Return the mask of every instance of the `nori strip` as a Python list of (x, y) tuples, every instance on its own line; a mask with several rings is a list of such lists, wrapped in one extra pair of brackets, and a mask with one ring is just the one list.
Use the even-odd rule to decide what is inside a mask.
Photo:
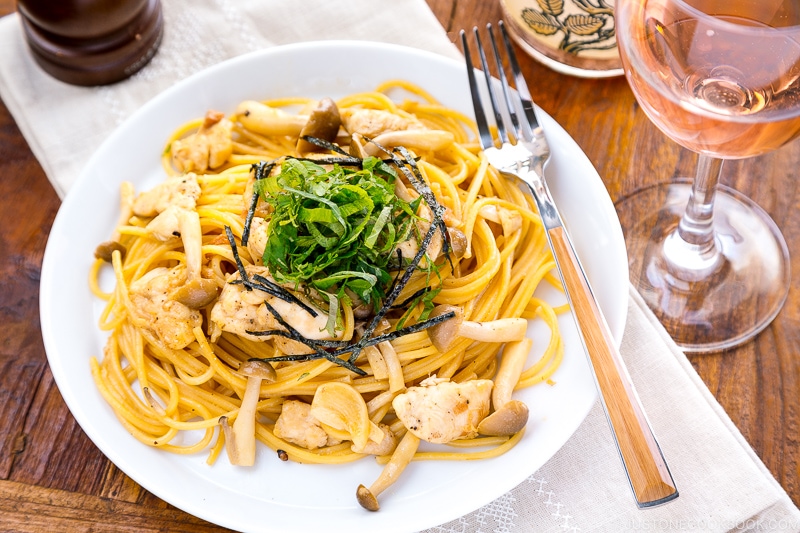
[[(259, 195), (257, 191), (257, 187), (253, 186), (253, 193), (246, 216), (242, 237), (242, 245), (246, 246), (248, 242), (252, 220), (258, 203)], [(255, 181), (257, 182), (270, 174), (275, 165), (275, 161), (267, 162), (262, 161), (251, 166), (251, 170), (255, 172)]]
[[(415, 189), (425, 200), (433, 215), (433, 220), (420, 245), (418, 251), (399, 278), (395, 278), (388, 294), (361, 337), (357, 342), (341, 347), (342, 341), (322, 341), (306, 338), (284, 320), (268, 302), (264, 303), (276, 319), (286, 330), (271, 330), (263, 332), (247, 332), (257, 336), (278, 335), (300, 342), (315, 351), (312, 353), (260, 358), (264, 361), (303, 361), (324, 358), (359, 375), (366, 375), (366, 372), (356, 366), (355, 362), (364, 348), (408, 334), (423, 330), (454, 317), (454, 313), (450, 312), (376, 337), (370, 337), (386, 314), (396, 307), (394, 303), (425, 255), (435, 232), (441, 231), (444, 241), (444, 252), (452, 265), (450, 239), (443, 220), (445, 209), (436, 199), (420, 172), (413, 157), (404, 147), (398, 147), (390, 151), (376, 143), (373, 143), (391, 157), (391, 161), (401, 170)], [(233, 235), (230, 229), (226, 225), (225, 229), (243, 282), (248, 289), (255, 288), (276, 296), (267, 284), (256, 285), (248, 278), (237, 252)], [(305, 140), (340, 153), (346, 154), (334, 144), (311, 137), (305, 137)], [(360, 166), (362, 159), (348, 157), (346, 158), (331, 158), (330, 161), (315, 159), (309, 159), (317, 163), (340, 163), (356, 159)], [(425, 288), (411, 296), (404, 303), (412, 300), (430, 289)], [(332, 352), (325, 351), (324, 347), (339, 348)], [(338, 357), (348, 353), (352, 354), (346, 360)], [(258, 275), (259, 282), (269, 280)], [(404, 257), (398, 252), (400, 263)]]

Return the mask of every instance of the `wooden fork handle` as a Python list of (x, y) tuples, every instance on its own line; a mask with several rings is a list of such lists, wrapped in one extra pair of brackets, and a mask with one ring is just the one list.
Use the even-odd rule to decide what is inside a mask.
[(616, 347), (605, 318), (600, 310), (568, 234), (562, 225), (548, 230), (551, 246), (558, 265), (571, 307), (583, 337), (586, 351), (591, 363), (606, 414), (608, 418), (635, 497), (639, 507), (649, 507), (670, 501), (679, 495), (662, 453), (649, 424), (620, 354)]

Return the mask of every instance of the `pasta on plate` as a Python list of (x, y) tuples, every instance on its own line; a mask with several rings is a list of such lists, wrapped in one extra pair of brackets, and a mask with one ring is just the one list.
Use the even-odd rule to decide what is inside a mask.
[[(534, 294), (543, 281), (560, 288), (543, 229), (530, 197), (488, 165), (475, 141), (475, 126), (469, 118), (433, 100), (423, 89), (402, 81), (388, 81), (374, 91), (319, 101), (307, 98), (241, 102), (230, 117), (214, 110), (174, 131), (162, 156), (165, 180), (149, 191), (136, 192), (128, 182), (122, 186), (120, 218), (109, 242), (99, 245), (90, 278), (91, 290), (106, 302), (99, 326), (110, 333), (102, 360), (92, 359), (92, 374), (100, 391), (126, 429), (142, 443), (182, 455), (208, 451), (209, 464), (225, 450), (232, 464), (253, 465), (257, 441), (275, 450), (280, 458), (306, 463), (344, 463), (372, 455), (386, 465), (378, 479), (356, 491), (361, 506), (377, 511), (377, 497), (412, 460), (473, 460), (500, 455), (522, 438), (529, 408), (511, 397), (513, 390), (549, 381), (561, 360), (563, 348), (556, 317), (562, 310)], [(549, 344), (537, 361), (527, 361), (532, 341), (525, 337), (529, 320), (541, 320), (552, 330)], [(107, 293), (98, 279), (110, 262), (115, 286)], [(420, 441), (448, 446), (420, 447)]]

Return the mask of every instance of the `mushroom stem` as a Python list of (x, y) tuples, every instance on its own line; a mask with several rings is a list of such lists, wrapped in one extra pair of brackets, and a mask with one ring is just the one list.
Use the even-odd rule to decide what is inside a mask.
[[(232, 429), (233, 442), (234, 446), (228, 446), (229, 458), (232, 464), (243, 466), (252, 466), (255, 461), (255, 408), (258, 400), (261, 382), (261, 378), (249, 376), (239, 414), (234, 422)], [(232, 448), (236, 450), (235, 457), (231, 457)]]
[(502, 408), (505, 404), (511, 400), (512, 393), (518, 382), (533, 343), (532, 339), (526, 338), (520, 341), (509, 342), (504, 347), (500, 365), (494, 380), (494, 385), (492, 393), (492, 403), (495, 410)]
[(527, 423), (529, 415), (529, 411), (527, 407), (523, 402), (516, 400), (511, 400), (490, 415), (483, 419), (478, 425), (477, 429), (480, 434), (488, 436), (509, 436), (518, 432), (524, 428)]
[(200, 272), (202, 263), (202, 229), (199, 215), (196, 211), (187, 209), (179, 209), (178, 216), (179, 230), (186, 257), (187, 276), (190, 281), (201, 276)]
[(465, 337), (473, 340), (485, 342), (503, 342), (518, 341), (523, 339), (526, 333), (528, 324), (526, 319), (522, 318), (504, 318), (491, 321), (481, 322), (466, 321), (462, 322), (458, 329), (458, 336)]
[(364, 350), (373, 373), (374, 378), (377, 380), (385, 380), (389, 378), (388, 368), (384, 356), (376, 346), (367, 346)]
[(511, 435), (521, 430), (527, 423), (529, 411), (526, 405), (522, 402), (511, 398), (513, 390), (518, 382), (529, 352), (533, 343), (532, 339), (526, 338), (520, 341), (510, 342), (504, 348), (500, 365), (494, 380), (494, 386), (492, 392), (492, 401), (494, 412), (482, 420), (478, 426), (478, 432), (484, 435), (497, 436), (504, 436)]
[(245, 390), (237, 417), (230, 431), (226, 430), (227, 422), (227, 417), (221, 417), (220, 422), (226, 435), (226, 449), (230, 462), (235, 465), (244, 466), (252, 466), (255, 461), (255, 421), (257, 413), (257, 406), (262, 380), (272, 381), (276, 379), (275, 371), (269, 363), (255, 360), (246, 362), (240, 367), (240, 371), (248, 376)]
[(408, 464), (410, 463), (419, 446), (420, 439), (409, 431), (405, 434), (379, 476), (368, 489), (363, 485), (359, 485), (356, 496), (359, 503), (363, 508), (372, 511), (378, 511), (380, 507), (377, 498), (380, 494), (395, 482)]
[(215, 281), (202, 278), (201, 272), (203, 256), (202, 247), (202, 229), (199, 215), (195, 210), (179, 209), (178, 214), (179, 228), (186, 258), (187, 276), (187, 283), (174, 294), (176, 300), (192, 309), (200, 309), (211, 303), (217, 297), (218, 289)]
[(457, 337), (467, 338), (475, 341), (502, 343), (522, 340), (526, 335), (528, 323), (525, 318), (505, 318), (489, 321), (479, 322), (464, 320), (462, 308), (456, 306), (443, 304), (435, 307), (430, 316), (432, 318), (451, 312), (454, 314), (453, 318), (439, 323), (431, 327), (427, 330), (432, 343), (440, 352), (445, 352)]
[(238, 455), (234, 444), (235, 440), (232, 433), (232, 428), (228, 421), (228, 417), (224, 415), (219, 417), (218, 421), (220, 425), (225, 438), (227, 455), (231, 464), (237, 464), (238, 460)]
[(380, 155), (382, 151), (382, 147), (404, 146), (413, 150), (438, 150), (446, 146), (454, 141), (454, 135), (450, 132), (439, 130), (415, 129), (411, 130), (391, 131), (385, 132), (380, 134), (373, 139), (374, 142), (366, 145), (364, 149), (367, 155), (375, 156)]
[(248, 129), (264, 135), (286, 135), (297, 136), (309, 120), (307, 115), (294, 115), (279, 109), (271, 107), (256, 101), (244, 101), (237, 106), (236, 115), (239, 121)]
[(389, 390), (394, 393), (405, 389), (406, 388), (402, 365), (398, 356), (393, 346), (387, 340), (378, 344), (378, 348), (386, 364), (388, 374)]

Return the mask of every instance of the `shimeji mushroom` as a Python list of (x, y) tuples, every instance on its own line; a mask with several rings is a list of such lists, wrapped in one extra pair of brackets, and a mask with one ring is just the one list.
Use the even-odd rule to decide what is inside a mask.
[(522, 402), (511, 398), (512, 392), (518, 382), (532, 344), (532, 340), (527, 338), (520, 341), (511, 342), (506, 345), (503, 352), (500, 365), (494, 380), (494, 386), (492, 392), (492, 401), (494, 412), (482, 420), (478, 426), (478, 432), (483, 435), (494, 436), (507, 436), (518, 432), (526, 425), (529, 414), (528, 407)]
[(454, 317), (443, 321), (427, 329), (432, 345), (441, 352), (445, 352), (456, 338), (462, 337), (477, 341), (501, 343), (522, 340), (525, 336), (528, 324), (525, 318), (505, 318), (482, 322), (463, 320), (463, 312), (460, 307), (444, 304), (435, 307), (429, 318), (434, 318), (450, 312), (454, 312)]
[(308, 115), (291, 114), (279, 109), (271, 107), (260, 102), (249, 100), (239, 104), (236, 111), (237, 118), (246, 129), (265, 135), (280, 135), (297, 136), (308, 121)]
[(358, 503), (364, 508), (371, 511), (379, 511), (379, 505), (377, 497), (397, 480), (405, 468), (411, 461), (419, 446), (420, 439), (409, 431), (403, 437), (386, 465), (379, 476), (368, 489), (362, 484), (358, 486), (356, 495)]
[(385, 341), (378, 344), (378, 348), (385, 362), (387, 368), (389, 387), (390, 392), (396, 392), (405, 389), (405, 384), (402, 366), (400, 359), (393, 346), (390, 342)]
[(309, 152), (319, 151), (322, 149), (302, 138), (306, 136), (324, 140), (325, 141), (334, 141), (338, 134), (341, 124), (341, 119), (338, 108), (335, 103), (331, 98), (323, 98), (309, 116), (307, 121), (300, 132), (300, 137), (297, 142), (297, 151), (301, 154)]
[(202, 256), (202, 231), (199, 216), (197, 211), (178, 208), (178, 223), (186, 257), (187, 273), (187, 282), (175, 292), (174, 299), (192, 309), (201, 309), (213, 301), (218, 296), (218, 287), (214, 280), (202, 278), (201, 272)]
[(299, 154), (320, 150), (317, 146), (299, 137), (307, 136), (329, 141), (336, 140), (341, 124), (341, 119), (338, 108), (333, 100), (329, 98), (323, 98), (309, 114), (293, 114), (257, 101), (246, 101), (241, 103), (236, 110), (237, 119), (248, 129), (264, 135), (285, 135), (299, 138), (296, 147)]
[(146, 226), (147, 231), (155, 238), (165, 242), (176, 237), (181, 238), (186, 259), (187, 282), (173, 294), (172, 298), (191, 309), (199, 309), (207, 305), (216, 298), (218, 288), (215, 281), (201, 278), (202, 257), (202, 231), (200, 219), (196, 209), (196, 202), (201, 193), (196, 174), (191, 172), (180, 176), (172, 177), (136, 198), (132, 207), (133, 214), (148, 217), (154, 217)]
[(239, 372), (247, 376), (247, 381), (239, 412), (232, 427), (228, 424), (227, 417), (221, 417), (220, 422), (225, 435), (226, 449), (229, 460), (233, 465), (246, 466), (252, 466), (255, 461), (255, 422), (257, 414), (256, 409), (259, 398), (262, 381), (273, 382), (277, 379), (275, 370), (269, 363), (258, 360), (251, 360), (240, 365)]
[(187, 279), (185, 284), (175, 291), (172, 296), (175, 300), (192, 309), (199, 309), (209, 304), (217, 297), (218, 287), (214, 280), (202, 278), (201, 272), (202, 258), (202, 232), (200, 219), (198, 214), (195, 210), (176, 205), (171, 205), (155, 217), (146, 227), (154, 237), (164, 241), (179, 235), (183, 243), (186, 260)]
[(412, 150), (418, 150), (435, 151), (441, 149), (450, 144), (454, 141), (453, 133), (439, 130), (417, 129), (408, 129), (410, 130), (392, 131), (388, 131), (373, 138), (371, 143), (364, 145), (363, 149), (365, 154), (371, 156), (378, 156), (383, 153), (384, 148), (391, 147), (402, 146)]

